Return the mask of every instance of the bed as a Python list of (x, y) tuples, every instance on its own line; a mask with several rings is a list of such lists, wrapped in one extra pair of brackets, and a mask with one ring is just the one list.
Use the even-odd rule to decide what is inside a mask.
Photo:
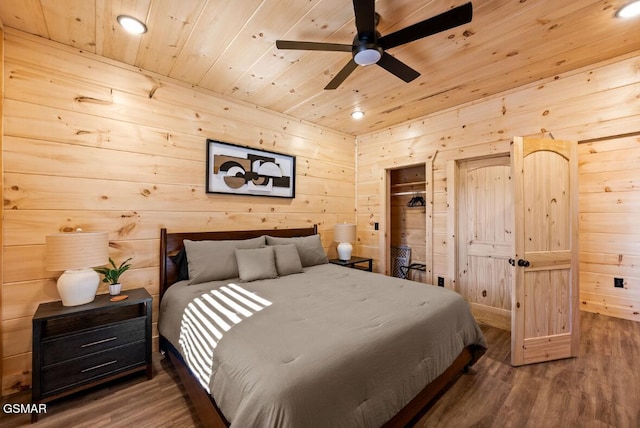
[[(330, 264), (317, 249), (320, 242), (316, 226), (309, 228), (212, 232), (174, 233), (161, 229), (160, 256), (160, 350), (171, 359), (204, 427), (278, 426), (397, 427), (410, 425), (451, 384), (485, 352), (486, 343), (465, 302), (458, 294), (442, 288)], [(218, 271), (235, 268), (236, 276)], [(215, 253), (215, 270), (209, 265)]]

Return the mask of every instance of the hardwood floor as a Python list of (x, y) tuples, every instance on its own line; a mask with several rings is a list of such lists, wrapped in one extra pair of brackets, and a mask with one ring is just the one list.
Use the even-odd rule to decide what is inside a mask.
[[(136, 375), (100, 386), (84, 393), (83, 392), (48, 403), (47, 414), (42, 416), (39, 421), (31, 425), (35, 428), (69, 428), (134, 427), (138, 428), (175, 427), (202, 427), (186, 396), (182, 391), (180, 381), (170, 362), (156, 352), (153, 356), (154, 376), (152, 380), (147, 380), (145, 375)], [(0, 412), (0, 428), (11, 428), (30, 425), (30, 415), (8, 415)], [(30, 403), (31, 390), (3, 398), (2, 403)]]
[[(510, 365), (510, 336), (508, 332), (486, 326), (482, 327), (489, 344), (489, 349), (468, 374), (462, 376), (415, 425), (422, 428), (445, 427), (546, 427), (595, 427), (640, 428), (640, 323), (588, 313), (581, 313), (582, 333), (580, 356), (576, 358), (515, 368)], [(34, 427), (183, 427), (201, 427), (181, 389), (176, 373), (168, 361), (154, 354), (154, 379), (148, 382), (142, 375), (97, 388), (86, 394), (80, 394), (48, 404), (48, 412)], [(30, 421), (29, 415), (8, 415), (0, 412), (0, 428), (9, 428), (28, 425)], [(30, 391), (3, 398), (2, 403), (29, 403)]]
[(510, 364), (510, 336), (506, 331), (482, 326), (490, 348), (472, 369), (472, 373), (461, 377), (429, 411), (418, 423), (416, 427), (501, 427), (546, 427), (593, 427), (640, 428), (640, 323), (589, 313), (581, 312), (581, 335), (580, 357), (514, 368)]

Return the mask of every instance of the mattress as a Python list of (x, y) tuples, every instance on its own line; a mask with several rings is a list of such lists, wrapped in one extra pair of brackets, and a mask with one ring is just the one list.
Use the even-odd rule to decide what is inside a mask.
[(486, 342), (466, 303), (459, 294), (447, 289), (330, 264), (307, 267), (303, 273), (254, 282), (218, 281), (194, 285), (179, 281), (166, 291), (160, 306), (159, 331), (179, 352), (203, 387), (213, 396), (220, 410), (233, 427), (379, 427), (396, 414), (429, 383), (444, 372), (465, 347), (471, 345), (486, 347)]

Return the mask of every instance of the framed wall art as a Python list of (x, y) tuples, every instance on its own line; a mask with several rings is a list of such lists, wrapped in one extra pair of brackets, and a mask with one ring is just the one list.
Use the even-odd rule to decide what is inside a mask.
[(295, 197), (295, 156), (266, 151), (207, 139), (207, 165), (206, 188), (207, 193), (217, 193), (293, 198)]

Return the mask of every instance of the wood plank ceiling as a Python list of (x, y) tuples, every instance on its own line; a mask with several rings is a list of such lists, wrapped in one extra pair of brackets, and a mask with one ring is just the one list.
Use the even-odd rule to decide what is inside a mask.
[[(327, 91), (322, 89), (350, 58), (349, 52), (283, 51), (275, 48), (275, 39), (351, 43), (355, 33), (352, 1), (345, 0), (1, 0), (0, 19), (4, 25), (148, 70), (308, 121), (354, 135), (361, 135), (466, 102), (620, 55), (640, 51), (640, 18), (624, 20), (615, 17), (615, 11), (630, 0), (473, 0), (474, 16), (471, 23), (388, 51), (421, 73), (421, 77), (407, 84), (377, 66), (359, 67), (337, 90)], [(378, 29), (384, 35), (462, 4), (466, 0), (377, 0), (375, 9), (382, 16)], [(145, 35), (135, 36), (125, 33), (116, 22), (116, 15), (132, 15), (144, 21), (149, 29)], [(349, 114), (355, 107), (366, 111), (365, 117), (357, 122)]]

